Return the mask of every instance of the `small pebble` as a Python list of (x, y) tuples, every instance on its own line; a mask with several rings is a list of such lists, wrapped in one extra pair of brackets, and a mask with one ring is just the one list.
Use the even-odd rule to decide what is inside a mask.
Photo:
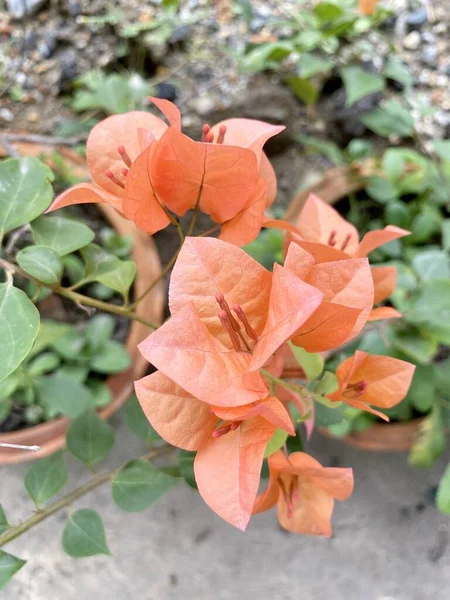
[(403, 40), (403, 46), (405, 49), (412, 50), (417, 50), (421, 43), (421, 36), (419, 32), (417, 31), (413, 31), (407, 35)]

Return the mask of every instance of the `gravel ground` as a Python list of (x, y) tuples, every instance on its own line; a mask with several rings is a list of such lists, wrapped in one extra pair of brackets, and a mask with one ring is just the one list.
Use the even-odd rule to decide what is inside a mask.
[[(64, 555), (59, 544), (65, 515), (59, 514), (6, 548), (29, 562), (0, 596), (6, 600), (131, 600), (138, 598), (148, 600), (246, 600), (253, 597), (268, 600), (448, 600), (450, 593), (449, 519), (437, 513), (431, 503), (431, 491), (446, 464), (444, 458), (431, 469), (423, 471), (407, 469), (404, 454), (376, 454), (360, 452), (316, 434), (310, 450), (325, 465), (354, 466), (356, 486), (354, 495), (349, 501), (337, 504), (333, 518), (334, 534), (330, 540), (287, 534), (278, 527), (275, 512), (255, 516), (245, 534), (233, 529), (213, 514), (192, 489), (179, 485), (150, 510), (140, 514), (124, 514), (113, 504), (109, 489), (105, 486), (76, 504), (76, 508), (89, 507), (97, 509), (103, 515), (112, 557), (97, 557), (76, 561)], [(1, 468), (2, 490), (8, 490), (4, 509), (17, 520), (29, 514), (30, 506), (22, 486), (21, 476), (24, 468)], [(108, 462), (117, 465), (127, 456), (138, 454), (143, 449), (119, 426), (115, 451)], [(86, 477), (80, 466), (70, 462), (71, 481), (75, 484)]]

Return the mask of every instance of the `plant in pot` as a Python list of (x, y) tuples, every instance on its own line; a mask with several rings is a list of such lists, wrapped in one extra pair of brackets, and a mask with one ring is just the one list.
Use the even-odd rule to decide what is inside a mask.
[[(85, 326), (68, 329), (42, 346), (39, 336), (39, 312), (34, 303), (43, 291), (97, 311), (125, 317), (153, 331), (127, 344), (132, 358), (126, 379), (134, 378), (136, 394), (126, 406), (125, 417), (130, 427), (145, 443), (145, 450), (109, 471), (94, 472), (82, 485), (53, 499), (67, 483), (68, 475), (62, 451), (33, 464), (25, 476), (25, 487), (38, 510), (15, 527), (8, 524), (9, 507), (0, 508), (0, 548), (102, 484), (111, 483), (114, 502), (125, 512), (145, 510), (181, 479), (196, 487), (209, 507), (230, 524), (244, 531), (252, 515), (277, 506), (280, 524), (291, 532), (330, 536), (334, 500), (345, 500), (353, 491), (352, 469), (323, 466), (306, 452), (315, 411), (339, 411), (347, 405), (371, 411), (398, 404), (406, 396), (415, 370), (413, 364), (395, 357), (358, 351), (334, 373), (324, 372), (322, 355), (356, 338), (373, 314), (375, 283), (368, 260), (363, 253), (323, 261), (294, 240), (289, 246), (284, 262), (266, 269), (240, 248), (255, 240), (263, 226), (287, 228), (293, 237), (299, 232), (291, 223), (265, 218), (265, 211), (276, 199), (276, 177), (263, 150), (264, 143), (284, 128), (259, 121), (234, 119), (203, 128), (199, 142), (182, 134), (180, 110), (170, 102), (152, 99), (169, 122), (147, 112), (134, 112), (112, 116), (95, 126), (87, 142), (87, 161), (94, 182), (75, 184), (51, 202), (50, 171), (35, 159), (9, 159), (0, 164), (0, 231), (19, 243), (21, 228), (29, 222), (33, 236), (14, 254), (2, 256), (3, 279), (0, 285), (1, 381), (10, 381), (9, 401), (27, 386), (26, 377), (32, 377), (33, 403), (45, 411), (71, 411), (63, 426), (62, 442), (47, 451), (63, 448), (93, 470), (110, 451), (114, 440), (113, 428), (103, 420), (111, 404), (97, 410), (95, 403), (105, 403), (97, 375), (125, 365), (125, 355), (111, 338), (112, 320), (96, 314)], [(82, 203), (104, 203), (125, 216), (130, 231), (151, 235), (171, 226), (179, 235), (179, 247), (162, 272), (130, 297), (128, 293), (136, 267), (89, 240), (81, 246), (76, 222), (71, 220), (62, 239), (52, 221), (66, 218), (57, 210)], [(63, 550), (77, 558), (109, 552), (101, 516), (92, 509), (81, 508), (69, 514), (62, 535)], [(168, 295), (170, 316), (162, 325), (149, 317), (158, 305), (158, 283), (172, 268)], [(1, 549), (0, 554), (0, 587), (5, 586), (24, 561)], [(99, 282), (121, 293), (105, 301), (88, 294), (90, 284)], [(293, 359), (302, 371), (303, 381), (287, 381), (282, 374)], [(58, 385), (61, 375), (84, 392), (70, 397)], [(209, 216), (213, 228), (194, 233), (199, 212)], [(383, 231), (391, 239), (404, 237), (407, 231), (394, 226)], [(335, 234), (332, 240), (353, 248), (357, 240)], [(70, 240), (78, 245), (64, 256), (57, 245)], [(262, 469), (269, 476), (266, 490), (258, 495)], [(37, 287), (31, 299), (22, 288), (25, 279)], [(137, 259), (137, 277), (149, 264)], [(151, 374), (136, 373), (145, 363)], [(127, 382), (122, 395), (131, 393)]]
[[(395, 423), (387, 427), (373, 416), (354, 409), (324, 414), (321, 423), (332, 435), (342, 437), (349, 443), (372, 450), (410, 450), (409, 463), (415, 466), (429, 466), (445, 449), (449, 415), (448, 366), (450, 291), (449, 249), (448, 186), (450, 171), (450, 147), (447, 141), (430, 142), (431, 154), (404, 147), (392, 147), (385, 150), (380, 159), (368, 158), (368, 146), (356, 140), (344, 151), (329, 143), (305, 138), (304, 142), (312, 148), (338, 160), (343, 185), (338, 194), (331, 178), (326, 177), (316, 186), (335, 207), (362, 231), (371, 231), (389, 222), (412, 231), (411, 235), (376, 249), (370, 255), (375, 265), (383, 267), (396, 267), (398, 274), (397, 288), (390, 295), (390, 301), (403, 315), (403, 319), (387, 321), (362, 335), (359, 339), (330, 358), (327, 363), (332, 370), (347, 355), (356, 349), (394, 356), (411, 361), (417, 365), (411, 389), (403, 402), (385, 412)], [(447, 511), (448, 477), (443, 477), (436, 502), (440, 510)], [(308, 194), (306, 190), (298, 195), (290, 209), (295, 214)], [(361, 153), (356, 159), (354, 150), (356, 145)]]

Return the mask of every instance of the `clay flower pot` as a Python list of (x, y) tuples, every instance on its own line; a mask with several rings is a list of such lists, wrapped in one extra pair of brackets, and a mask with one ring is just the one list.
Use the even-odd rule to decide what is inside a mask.
[[(420, 418), (405, 422), (384, 423), (378, 422), (364, 430), (346, 435), (338, 438), (334, 436), (325, 428), (319, 428), (320, 433), (329, 438), (339, 439), (350, 445), (361, 449), (379, 452), (388, 452), (407, 451), (411, 449), (418, 434), (423, 419)], [(318, 183), (301, 191), (292, 200), (285, 214), (284, 218), (292, 223), (296, 222), (305, 203), (310, 193), (314, 193), (324, 201), (331, 205), (336, 203), (350, 194), (360, 191), (364, 186), (364, 182), (357, 169), (350, 166), (343, 166), (330, 169)], [(292, 365), (289, 376), (296, 375)]]
[[(71, 421), (66, 417), (61, 417), (38, 425), (0, 435), (0, 443), (10, 443), (24, 445), (39, 445), (41, 450), (37, 452), (0, 448), (0, 464), (18, 463), (43, 458), (65, 447), (66, 433)], [(107, 205), (99, 204), (98, 209), (120, 235), (131, 235), (134, 240), (132, 254), (137, 266), (137, 274), (134, 286), (134, 293), (136, 297), (143, 293), (160, 274), (161, 270), (158, 252), (152, 238), (137, 229), (132, 222), (125, 220), (113, 209)], [(107, 419), (119, 409), (128, 399), (133, 390), (133, 382), (143, 376), (148, 368), (148, 364), (138, 351), (137, 346), (151, 331), (147, 326), (136, 321), (131, 321), (126, 345), (131, 358), (131, 366), (125, 371), (106, 378), (106, 383), (110, 389), (113, 398), (110, 404), (97, 411), (103, 419)], [(164, 294), (161, 286), (156, 286), (139, 304), (136, 310), (137, 314), (157, 324), (162, 323), (164, 304)]]

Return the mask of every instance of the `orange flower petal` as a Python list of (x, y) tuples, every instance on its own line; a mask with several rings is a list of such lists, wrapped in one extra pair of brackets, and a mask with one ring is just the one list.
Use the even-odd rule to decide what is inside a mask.
[(264, 452), (268, 442), (275, 431), (275, 427), (259, 416), (243, 422), (237, 429), (211, 441), (207, 446), (199, 450), (194, 462), (194, 471), (197, 484), (200, 494), (211, 509), (228, 522), (241, 530), (245, 530), (252, 513), (259, 484)]
[(368, 355), (363, 362), (354, 371), (350, 381), (351, 383), (363, 380), (367, 382), (367, 387), (364, 393), (358, 397), (358, 401), (382, 408), (390, 408), (400, 402), (406, 395), (410, 386), (414, 372), (415, 366), (405, 361), (387, 356), (377, 355)]
[(278, 471), (270, 468), (269, 480), (267, 488), (260, 494), (256, 498), (252, 513), (257, 514), (269, 510), (275, 506), (279, 498), (280, 490), (278, 483)]
[(135, 382), (136, 393), (142, 408), (148, 420), (159, 435), (172, 445), (187, 450), (195, 450), (208, 443), (218, 420), (211, 413), (209, 405), (196, 399), (162, 373), (158, 371)]
[(228, 349), (212, 336), (198, 315), (192, 303), (189, 303), (138, 346), (140, 352), (149, 362), (184, 389), (203, 402), (220, 406), (239, 406), (260, 400), (268, 395), (268, 391), (259, 372), (248, 373), (250, 354)]
[(276, 174), (272, 165), (264, 152), (262, 152), (260, 168), (259, 177), (263, 179), (267, 184), (266, 207), (268, 207), (272, 205), (277, 195), (277, 181)]
[(294, 242), (308, 252), (314, 257), (317, 264), (322, 263), (348, 259), (349, 257), (346, 253), (339, 250), (326, 244), (307, 241), (300, 239), (297, 235), (292, 235), (292, 241)]
[(229, 345), (230, 341), (217, 316), (219, 309), (215, 296), (218, 292), (223, 294), (230, 307), (237, 303), (241, 306), (252, 326), (258, 334), (262, 331), (267, 317), (273, 275), (241, 249), (223, 241), (212, 238), (197, 238), (187, 237), (172, 272), (169, 291), (169, 305), (171, 313), (175, 317), (190, 301), (194, 304), (198, 313), (210, 332), (224, 344)]
[(322, 352), (339, 347), (354, 336), (354, 330), (358, 319), (361, 313), (361, 309), (344, 306), (340, 304), (331, 302), (323, 302), (312, 316), (297, 330), (295, 336), (291, 339), (295, 345), (303, 348), (308, 352)]
[(171, 102), (167, 100), (149, 96), (148, 99), (161, 111), (168, 121), (171, 127), (175, 128), (176, 130), (181, 131), (181, 114), (177, 106)]
[(168, 126), (163, 121), (150, 113), (142, 111), (134, 111), (111, 116), (100, 122), (91, 130), (87, 142), (87, 164), (93, 180), (107, 191), (115, 195), (121, 189), (104, 174), (109, 169), (121, 181), (125, 180), (121, 172), (125, 166), (118, 152), (118, 146), (124, 146), (131, 160), (135, 160), (142, 150), (139, 129), (147, 129), (151, 131), (155, 138), (159, 139)]
[(225, 222), (222, 226), (219, 238), (225, 241), (238, 246), (243, 246), (253, 241), (258, 235), (262, 226), (266, 204), (266, 199), (267, 183), (262, 179), (260, 179), (255, 189), (244, 208), (234, 217), (229, 221)]
[(51, 205), (46, 212), (50, 212), (68, 206), (87, 203), (107, 203), (117, 210), (122, 212), (122, 199), (120, 195), (111, 194), (96, 184), (90, 183), (81, 183), (73, 186), (55, 198)]
[(389, 319), (400, 318), (404, 315), (392, 307), (379, 307), (371, 310), (369, 314), (368, 321), (373, 321)]
[(352, 255), (358, 249), (359, 236), (356, 228), (340, 216), (336, 210), (313, 194), (310, 194), (304, 206), (297, 222), (297, 227), (303, 239), (307, 241), (315, 242), (319, 242), (323, 244), (329, 244), (330, 236), (334, 231), (335, 250), (341, 250), (345, 242), (345, 254)]
[(357, 255), (361, 257), (366, 256), (375, 249), (393, 240), (409, 235), (410, 232), (399, 227), (388, 225), (384, 229), (371, 231), (365, 234), (359, 245)]
[(264, 365), (275, 351), (285, 343), (314, 312), (322, 301), (323, 295), (320, 290), (307, 284), (288, 270), (275, 263), (273, 273), (273, 281), (269, 305), (269, 309), (266, 322), (257, 342), (252, 351), (252, 358), (249, 369), (254, 370), (258, 369)]
[(383, 266), (379, 267), (371, 267), (371, 271), (374, 284), (374, 305), (379, 303), (391, 295), (395, 289), (397, 281), (397, 268), (389, 266)]
[(173, 128), (169, 128), (158, 143), (152, 163), (151, 176), (155, 191), (161, 202), (178, 215), (182, 215), (198, 203), (200, 210), (210, 215), (213, 220), (220, 223), (230, 220), (245, 206), (257, 182), (257, 171), (255, 154), (249, 150), (228, 146), (195, 142)]
[(154, 153), (157, 142), (152, 142), (138, 157), (133, 163), (126, 178), (125, 189), (123, 203), (123, 209), (126, 217), (134, 222), (139, 228), (147, 233), (152, 234), (164, 228), (170, 223), (170, 219), (158, 201), (155, 195), (148, 171), (148, 166)]
[(213, 126), (211, 130), (217, 138), (221, 126), (226, 126), (225, 143), (231, 146), (236, 146), (244, 148), (249, 148), (256, 154), (259, 168), (261, 163), (262, 149), (265, 143), (272, 137), (282, 132), (286, 126), (277, 126), (259, 120), (240, 118), (234, 118), (222, 121)]
[(211, 409), (218, 418), (228, 421), (244, 420), (259, 416), (271, 423), (276, 427), (283, 429), (293, 436), (295, 436), (295, 430), (292, 421), (288, 412), (281, 402), (275, 397), (268, 397), (259, 402), (237, 407), (216, 407), (212, 406)]

